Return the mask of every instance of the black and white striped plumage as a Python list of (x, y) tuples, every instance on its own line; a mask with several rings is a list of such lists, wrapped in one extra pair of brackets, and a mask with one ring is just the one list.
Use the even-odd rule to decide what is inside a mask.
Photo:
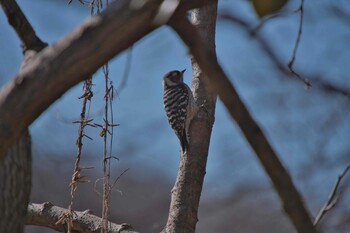
[(164, 92), (163, 94), (165, 111), (170, 125), (179, 139), (181, 146), (183, 152), (186, 152), (188, 148), (189, 138), (188, 134), (190, 123), (194, 116), (196, 111), (196, 107), (194, 99), (192, 93), (191, 89), (183, 82), (183, 75), (186, 70), (180, 71), (175, 70), (169, 72), (164, 76), (163, 81), (163, 86)]

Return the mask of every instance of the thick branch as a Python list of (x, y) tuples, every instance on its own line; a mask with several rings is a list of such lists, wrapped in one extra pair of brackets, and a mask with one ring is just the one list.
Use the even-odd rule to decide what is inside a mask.
[(206, 74), (210, 80), (211, 85), (217, 93), (232, 117), (237, 123), (259, 159), (272, 181), (281, 199), (285, 211), (299, 233), (315, 233), (317, 232), (313, 225), (308, 212), (305, 207), (301, 197), (293, 183), (291, 178), (284, 167), (279, 160), (277, 155), (270, 144), (259, 126), (252, 117), (224, 72), (218, 63), (214, 53), (208, 49), (208, 45), (204, 42), (194, 26), (184, 17), (174, 17), (169, 23), (187, 45), (201, 68)]
[(26, 212), (29, 200), (31, 189), (31, 142), (29, 133), (26, 131), (22, 134), (20, 139), (15, 142), (7, 152), (7, 156), (2, 160), (0, 160), (0, 232), (2, 233), (23, 232), (24, 224), (26, 216)]
[(115, 55), (119, 53), (134, 43), (153, 29), (152, 21), (156, 13), (161, 1), (157, 0), (149, 1), (141, 7), (131, 7), (128, 0), (122, 0), (110, 6), (107, 11), (100, 15), (92, 18), (86, 22), (65, 38), (54, 45), (47, 48), (37, 55), (29, 65), (24, 69), (1, 90), (0, 95), (0, 143), (0, 159), (2, 158), (6, 150), (27, 126), (32, 122), (47, 108), (66, 91), (73, 86), (84, 79), (91, 76), (97, 69)]
[[(6, 150), (19, 136), (21, 132), (35, 120), (38, 116), (71, 87), (92, 75), (98, 68), (156, 28), (167, 22), (168, 17), (159, 17), (155, 23), (155, 16), (159, 16), (159, 7), (164, 2), (160, 0), (138, 1), (121, 0), (113, 3), (103, 13), (88, 20), (70, 34), (56, 44), (45, 49), (35, 57), (29, 66), (24, 69), (5, 86), (0, 92), (0, 145), (0, 160), (4, 155)], [(190, 7), (208, 4), (208, 0), (197, 0), (190, 3), (185, 2), (180, 4), (176, 12), (181, 13)], [(161, 16), (174, 12), (162, 12)]]
[(7, 17), (9, 23), (14, 29), (22, 42), (23, 51), (32, 50), (39, 52), (41, 50), (48, 45), (41, 40), (36, 34), (34, 30), (21, 10), (17, 4), (15, 0), (0, 0), (0, 3)]
[[(65, 226), (61, 224), (56, 224), (59, 220), (62, 215), (68, 212), (68, 210), (60, 207), (55, 206), (50, 203), (46, 203), (42, 204), (28, 204), (28, 212), (26, 221), (26, 225), (34, 225), (47, 227), (55, 230), (61, 232), (67, 232)], [(93, 233), (97, 233), (101, 232), (102, 224), (102, 220), (98, 217), (88, 212), (90, 211), (74, 211), (73, 216), (73, 224), (71, 230), (75, 232)], [(138, 233), (133, 230), (129, 224), (123, 224), (119, 225), (111, 222), (109, 222), (109, 233)]]
[[(198, 106), (205, 104), (191, 123), (189, 148), (186, 154), (181, 154), (180, 159), (178, 172), (175, 184), (171, 194), (171, 201), (168, 220), (165, 228), (163, 232), (170, 233), (181, 232), (194, 233), (198, 219), (197, 217), (199, 204), (205, 173), (212, 126), (214, 121), (215, 106), (216, 100), (216, 95), (210, 87), (210, 83), (203, 77), (205, 75), (198, 65), (195, 59), (192, 59), (193, 78), (192, 87), (195, 100)], [(217, 8), (217, 4), (212, 4), (199, 9), (194, 10), (192, 14), (192, 18), (198, 30), (204, 35), (209, 46), (213, 54), (215, 54), (215, 31)]]

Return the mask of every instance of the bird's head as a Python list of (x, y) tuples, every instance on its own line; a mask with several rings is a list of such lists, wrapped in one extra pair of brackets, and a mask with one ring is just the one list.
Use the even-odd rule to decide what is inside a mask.
[(164, 83), (167, 87), (171, 87), (176, 86), (182, 83), (183, 83), (183, 75), (186, 70), (187, 69), (185, 69), (181, 71), (175, 70), (171, 71), (164, 75), (163, 79)]

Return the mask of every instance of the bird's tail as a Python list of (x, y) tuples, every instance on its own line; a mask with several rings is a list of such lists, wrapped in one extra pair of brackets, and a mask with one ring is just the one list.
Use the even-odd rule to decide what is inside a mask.
[(182, 134), (179, 138), (183, 154), (184, 153), (186, 153), (188, 148), (188, 142), (186, 132), (184, 129)]

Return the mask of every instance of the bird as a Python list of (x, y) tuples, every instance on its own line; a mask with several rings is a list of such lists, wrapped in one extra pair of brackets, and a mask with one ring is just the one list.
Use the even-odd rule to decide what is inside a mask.
[(187, 152), (189, 144), (189, 129), (191, 122), (195, 115), (197, 111), (197, 107), (191, 90), (187, 84), (183, 82), (184, 72), (187, 70), (185, 69), (181, 71), (177, 70), (173, 70), (165, 74), (163, 78), (163, 91), (164, 109), (171, 127), (174, 131), (180, 142), (181, 148), (183, 153)]

